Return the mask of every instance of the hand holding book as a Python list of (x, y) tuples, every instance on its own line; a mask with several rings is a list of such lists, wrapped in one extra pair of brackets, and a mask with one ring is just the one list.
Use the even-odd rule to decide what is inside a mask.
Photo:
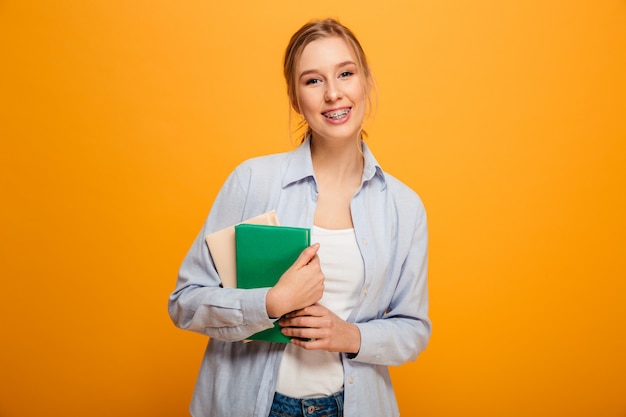
[(315, 304), (286, 314), (279, 320), (279, 324), (282, 328), (283, 334), (292, 338), (292, 343), (305, 349), (320, 349), (332, 352), (344, 352), (356, 356), (360, 349), (361, 341), (360, 329), (354, 324), (347, 322), (326, 307), (319, 304)]
[(317, 252), (319, 248), (319, 244), (314, 244), (302, 251), (298, 258), (294, 263), (281, 277), (274, 287), (270, 289), (267, 295), (266, 302), (267, 310), (270, 317), (277, 318), (285, 314), (314, 304), (320, 300), (323, 294), (324, 288), (324, 277), (321, 271), (319, 259)]

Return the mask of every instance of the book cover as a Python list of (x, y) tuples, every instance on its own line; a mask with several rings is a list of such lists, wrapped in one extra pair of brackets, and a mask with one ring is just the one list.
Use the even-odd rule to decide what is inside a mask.
[[(268, 287), (273, 287), (282, 275), (295, 261), (303, 250), (310, 246), (310, 229), (293, 227), (250, 224), (235, 225), (237, 287), (246, 289)], [(274, 327), (252, 335), (248, 340), (262, 340), (287, 343), (291, 340), (280, 332), (280, 327), (276, 322)]]
[[(219, 276), (222, 282), (222, 286), (226, 288), (237, 288), (236, 277), (235, 230), (234, 225), (207, 235), (205, 239), (217, 270)], [(240, 223), (264, 224), (269, 225), (279, 225), (278, 219), (274, 210), (273, 210), (246, 220)]]

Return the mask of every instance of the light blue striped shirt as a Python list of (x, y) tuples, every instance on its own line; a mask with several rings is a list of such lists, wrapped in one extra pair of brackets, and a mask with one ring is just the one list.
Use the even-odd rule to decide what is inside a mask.
[[(232, 172), (218, 194), (205, 223), (181, 265), (176, 287), (169, 299), (169, 315), (178, 327), (210, 336), (201, 367), (190, 408), (193, 417), (267, 417), (272, 403), (280, 361), (285, 345), (265, 342), (241, 342), (250, 335), (274, 325), (266, 313), (265, 301), (268, 288), (246, 290), (222, 287), (205, 242), (205, 235), (274, 209), (282, 225), (312, 228), (318, 195), (308, 139), (294, 151), (255, 158), (245, 161)], [(360, 327), (361, 349), (355, 358), (342, 353), (344, 369), (344, 417), (365, 416), (395, 417), (399, 413), (387, 366), (413, 361), (426, 346), (432, 330), (428, 314), (427, 265), (427, 227), (424, 207), (416, 193), (389, 174), (384, 173), (364, 142), (364, 171), (361, 187), (351, 201), (351, 212), (356, 236), (365, 267), (364, 284), (357, 304), (347, 320)]]

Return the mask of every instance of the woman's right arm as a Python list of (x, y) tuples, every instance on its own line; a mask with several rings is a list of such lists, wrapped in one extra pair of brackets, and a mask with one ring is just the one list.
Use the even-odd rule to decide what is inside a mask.
[(291, 267), (281, 277), (276, 285), (272, 288), (247, 289), (221, 288), (219, 279), (210, 258), (204, 255), (202, 232), (187, 255), (180, 269), (176, 290), (170, 295), (169, 306), (170, 317), (178, 327), (207, 335), (224, 341), (237, 341), (245, 339), (255, 333), (273, 326), (274, 321), (289, 312), (316, 303), (322, 297), (324, 288), (324, 279), (317, 254), (320, 245), (313, 245), (305, 249)]
[[(210, 233), (238, 223), (244, 220), (244, 210), (248, 197), (248, 186), (251, 175), (250, 170), (240, 168), (229, 176), (216, 198), (209, 215), (201, 231), (197, 236), (180, 267), (176, 287), (169, 299), (169, 314), (176, 326), (225, 341), (236, 341), (243, 340), (255, 333), (273, 327), (274, 322), (283, 314), (316, 303), (322, 297), (324, 286), (324, 279), (317, 255), (318, 246), (314, 245), (304, 250), (290, 269), (286, 271), (274, 287), (253, 289), (222, 288), (220, 279), (208, 249), (205, 238)], [(257, 215), (268, 208), (260, 206)]]
[(210, 233), (241, 222), (247, 197), (246, 180), (240, 178), (241, 172), (235, 170), (228, 178), (217, 195), (205, 224), (190, 248), (180, 267), (176, 287), (169, 298), (168, 307), (169, 315), (177, 327), (196, 332), (221, 340), (232, 341), (242, 340), (259, 331), (272, 327), (274, 320), (269, 318), (265, 307), (268, 288), (245, 290), (233, 288), (223, 288), (204, 238)]

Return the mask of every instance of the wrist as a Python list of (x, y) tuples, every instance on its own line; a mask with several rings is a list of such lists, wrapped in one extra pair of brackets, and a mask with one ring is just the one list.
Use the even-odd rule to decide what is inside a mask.
[(360, 350), (361, 346), (361, 336), (359, 327), (355, 323), (350, 323), (352, 337), (349, 338), (350, 342), (350, 346), (346, 350), (346, 354), (349, 359), (355, 358), (358, 354)]
[(266, 311), (269, 318), (276, 319), (280, 318), (283, 315), (289, 311), (284, 311), (281, 301), (281, 297), (276, 294), (275, 288), (270, 288), (266, 295)]

